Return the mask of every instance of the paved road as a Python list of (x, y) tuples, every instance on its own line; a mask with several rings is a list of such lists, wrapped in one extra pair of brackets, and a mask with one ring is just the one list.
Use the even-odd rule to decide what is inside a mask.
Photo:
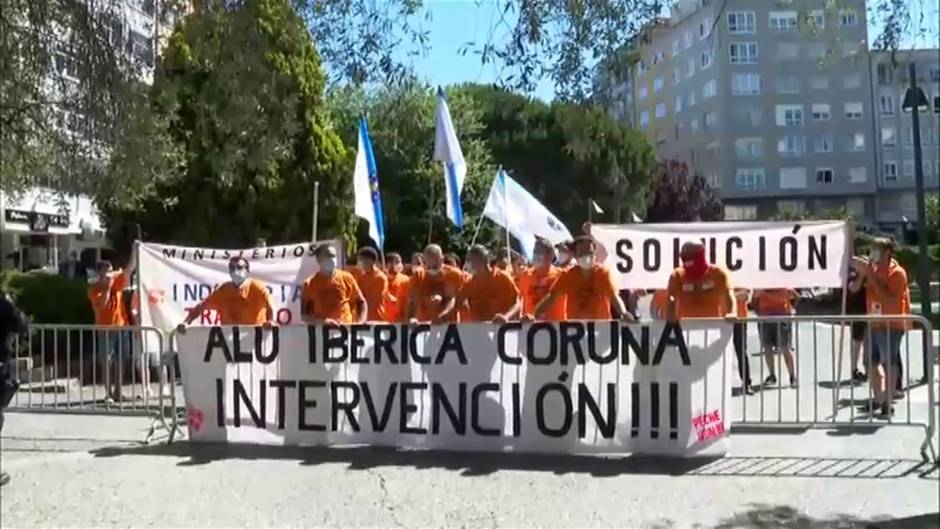
[[(866, 527), (901, 528), (940, 527), (940, 475), (921, 462), (918, 450), (925, 434), (922, 427), (890, 426), (874, 420), (866, 427), (807, 430), (801, 427), (773, 430), (740, 426), (733, 431), (731, 456), (717, 460), (653, 460), (430, 453), (369, 449), (288, 449), (282, 448), (139, 444), (150, 424), (148, 419), (10, 413), (2, 442), (2, 466), (16, 481), (0, 493), (2, 527), (97, 526), (457, 526), (464, 527), (529, 526), (552, 527), (788, 527), (797, 528)], [(800, 388), (768, 388), (747, 400), (746, 415), (742, 398), (733, 398), (738, 420), (760, 421), (762, 398), (764, 422), (831, 418), (834, 398), (832, 346), (838, 336), (826, 325), (801, 326), (798, 339)], [(929, 412), (926, 386), (916, 386), (899, 405), (898, 421), (926, 422)], [(914, 338), (908, 366), (915, 377), (921, 373), (919, 348)], [(849, 420), (857, 413), (849, 402), (840, 402), (838, 420)], [(863, 389), (844, 387), (838, 400), (864, 397)], [(757, 349), (756, 329), (751, 328), (750, 351)], [(760, 374), (758, 357), (751, 357), (755, 380)]]

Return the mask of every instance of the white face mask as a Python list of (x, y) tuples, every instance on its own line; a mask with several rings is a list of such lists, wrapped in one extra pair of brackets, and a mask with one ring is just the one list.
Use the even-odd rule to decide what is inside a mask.
[(440, 274), (441, 272), (441, 268), (427, 268), (427, 271), (429, 275), (436, 276)]
[(585, 255), (587, 256), (582, 256), (578, 257), (578, 265), (583, 269), (589, 269), (593, 267), (594, 263), (594, 256), (590, 255)]
[(560, 252), (558, 255), (558, 260), (559, 264), (567, 264), (571, 259), (571, 255), (567, 252)]
[(881, 259), (881, 249), (879, 248), (872, 248), (869, 252), (869, 256), (871, 261), (874, 262), (879, 262)]
[(533, 257), (532, 266), (535, 267), (543, 267), (548, 261), (546, 257), (542, 255), (536, 255)]
[(240, 286), (246, 281), (247, 277), (247, 270), (242, 269), (238, 269), (230, 272), (230, 276), (232, 281), (236, 286)]
[(336, 264), (336, 257), (328, 257), (319, 262), (320, 270), (327, 274), (331, 274), (335, 270)]

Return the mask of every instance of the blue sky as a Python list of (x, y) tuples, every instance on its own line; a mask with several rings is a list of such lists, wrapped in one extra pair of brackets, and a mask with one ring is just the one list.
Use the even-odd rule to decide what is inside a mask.
[[(425, 56), (408, 57), (407, 50), (402, 50), (401, 59), (413, 66), (418, 75), (435, 85), (447, 85), (464, 82), (492, 83), (500, 77), (499, 65), (493, 64), (482, 65), (479, 55), (469, 51), (464, 55), (459, 54), (461, 47), (472, 41), (481, 46), (490, 36), (490, 28), (497, 26), (499, 18), (494, 0), (425, 0), (426, 9), (430, 10), (432, 17), (430, 21), (422, 22), (423, 27), (430, 31), (430, 48)], [(933, 28), (930, 35), (904, 44), (908, 46), (915, 44), (919, 47), (936, 47), (938, 9), (936, 0), (908, 0), (913, 9), (916, 24), (922, 5), (927, 8), (924, 14), (924, 25)], [(552, 99), (554, 91), (550, 80), (544, 80), (533, 95), (547, 101)], [(503, 42), (507, 35), (506, 29), (499, 29), (492, 36), (493, 42)], [(869, 27), (869, 40), (873, 40), (880, 31), (879, 27)]]

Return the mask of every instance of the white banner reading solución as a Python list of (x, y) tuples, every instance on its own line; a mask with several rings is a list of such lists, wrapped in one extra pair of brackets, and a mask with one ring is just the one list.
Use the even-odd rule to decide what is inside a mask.
[[(186, 318), (187, 313), (208, 296), (217, 286), (230, 280), (228, 266), (230, 258), (242, 256), (250, 263), (250, 277), (266, 284), (274, 300), (275, 318), (281, 326), (300, 322), (300, 296), (303, 282), (319, 269), (313, 252), (319, 244), (330, 243), (336, 245), (338, 255), (343, 256), (342, 247), (338, 241), (319, 242), (237, 250), (196, 248), (141, 243), (138, 248), (141, 295), (141, 325), (171, 330)], [(212, 325), (218, 323), (216, 314), (205, 313), (195, 323), (201, 325)]]
[(839, 288), (844, 286), (848, 271), (848, 224), (843, 221), (809, 221), (805, 222), (712, 222), (671, 224), (593, 225), (591, 234), (603, 248), (604, 262), (611, 270), (620, 288), (666, 289), (671, 272), (680, 265), (679, 253), (682, 243), (692, 240), (704, 242), (708, 261), (724, 268), (730, 273), (733, 286), (748, 288), (801, 288), (822, 287)]
[(190, 437), (194, 440), (287, 445), (327, 445), (364, 444), (426, 449), (571, 453), (641, 453), (675, 455), (721, 455), (726, 454), (732, 357), (726, 354), (733, 330), (729, 323), (694, 322), (680, 326), (661, 323), (628, 325), (617, 322), (562, 322), (525, 324), (398, 325), (294, 326), (274, 329), (218, 327), (192, 329), (178, 339)]

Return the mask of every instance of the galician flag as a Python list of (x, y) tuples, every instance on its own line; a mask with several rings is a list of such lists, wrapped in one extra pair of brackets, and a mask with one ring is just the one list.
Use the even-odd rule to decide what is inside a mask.
[(434, 159), (442, 162), (444, 167), (446, 211), (449, 219), (458, 227), (463, 227), (463, 215), (461, 201), (461, 195), (467, 168), (453, 125), (443, 90), (438, 87), (438, 104), (436, 120)]
[(377, 245), (379, 249), (384, 249), (384, 218), (376, 164), (371, 141), (368, 131), (366, 119), (362, 116), (359, 121), (358, 142), (358, 148), (354, 172), (354, 188), (355, 214), (369, 223), (369, 236)]

